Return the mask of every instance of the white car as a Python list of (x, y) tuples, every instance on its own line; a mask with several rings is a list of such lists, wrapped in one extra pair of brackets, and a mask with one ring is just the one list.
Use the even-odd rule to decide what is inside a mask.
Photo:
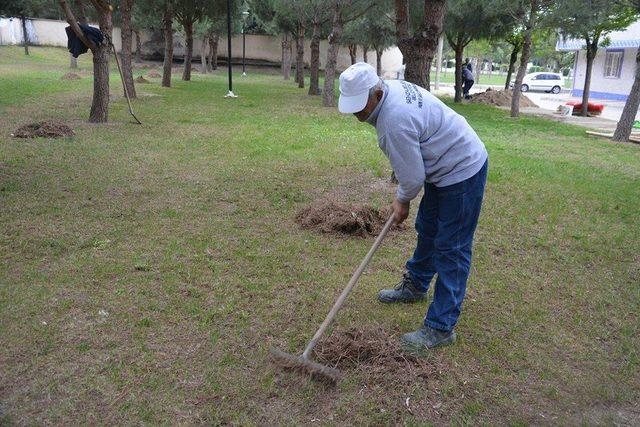
[[(521, 88), (522, 93), (531, 90), (539, 90), (556, 94), (560, 93), (564, 85), (564, 78), (560, 73), (542, 72), (538, 72), (525, 75)], [(515, 79), (510, 83), (510, 87), (514, 87)]]

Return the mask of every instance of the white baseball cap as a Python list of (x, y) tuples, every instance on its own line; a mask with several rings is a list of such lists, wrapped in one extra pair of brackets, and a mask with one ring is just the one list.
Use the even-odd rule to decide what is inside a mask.
[(364, 62), (360, 62), (352, 65), (340, 74), (339, 83), (340, 94), (338, 106), (339, 112), (347, 114), (361, 112), (365, 107), (367, 103), (369, 90), (377, 84), (380, 79), (372, 66)]

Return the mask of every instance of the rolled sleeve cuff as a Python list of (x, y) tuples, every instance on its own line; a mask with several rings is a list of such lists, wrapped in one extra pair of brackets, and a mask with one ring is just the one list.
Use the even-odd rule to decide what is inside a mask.
[(406, 191), (399, 187), (396, 193), (396, 198), (399, 202), (404, 203), (408, 203), (414, 199), (415, 198), (416, 198), (422, 188), (422, 184), (418, 186), (417, 186), (409, 191)]

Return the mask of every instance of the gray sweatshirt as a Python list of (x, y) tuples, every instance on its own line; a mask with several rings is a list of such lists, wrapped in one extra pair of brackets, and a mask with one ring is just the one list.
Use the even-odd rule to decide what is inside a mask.
[(397, 199), (402, 202), (408, 202), (416, 197), (426, 182), (442, 187), (459, 183), (473, 176), (481, 169), (488, 157), (484, 144), (462, 116), (458, 114), (426, 90), (409, 82), (397, 80), (384, 81), (384, 96), (366, 121), (376, 127), (379, 146), (388, 158), (398, 180)]

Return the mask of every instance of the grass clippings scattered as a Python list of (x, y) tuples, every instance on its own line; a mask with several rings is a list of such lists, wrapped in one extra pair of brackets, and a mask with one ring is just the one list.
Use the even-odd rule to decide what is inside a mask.
[[(499, 107), (510, 107), (512, 100), (512, 90), (493, 90), (489, 88), (484, 92), (479, 94), (475, 94), (471, 100), (470, 103), (476, 104), (491, 105)], [(529, 107), (538, 107), (523, 94), (521, 94), (520, 101), (520, 108)]]
[[(299, 211), (296, 216), (296, 222), (304, 229), (312, 229), (320, 232), (362, 237), (379, 234), (391, 213), (388, 207), (381, 210), (368, 206), (355, 204), (343, 203), (332, 200), (324, 200), (319, 202), (312, 204)], [(403, 229), (406, 227), (405, 226), (392, 226), (396, 229)]]
[(71, 136), (75, 134), (73, 130), (65, 124), (57, 120), (45, 120), (45, 121), (27, 124), (20, 127), (12, 135), (17, 138), (35, 138), (39, 137), (48, 138), (55, 138)]

